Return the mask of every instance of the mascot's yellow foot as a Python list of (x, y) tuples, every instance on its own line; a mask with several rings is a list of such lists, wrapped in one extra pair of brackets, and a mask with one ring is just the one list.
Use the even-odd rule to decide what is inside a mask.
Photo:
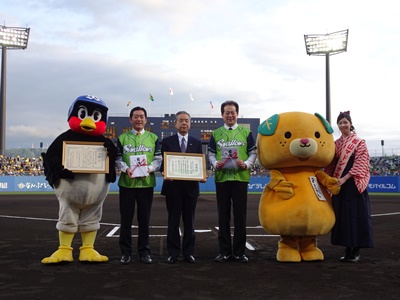
[(72, 247), (64, 246), (59, 246), (58, 250), (56, 251), (49, 257), (44, 258), (41, 262), (44, 264), (52, 264), (66, 262), (72, 262), (73, 260), (72, 252), (73, 248)]
[(301, 257), (303, 261), (313, 261), (324, 260), (324, 256), (322, 252), (317, 246), (317, 240), (316, 238), (302, 237), (300, 240), (299, 245)]
[(89, 245), (87, 246), (81, 246), (80, 249), (79, 261), (84, 262), (106, 262), (108, 261), (108, 257), (101, 255), (95, 250), (93, 246)]
[(319, 248), (315, 247), (314, 249), (307, 249), (307, 251), (301, 250), (300, 251), (301, 257), (303, 261), (311, 261), (324, 260), (324, 256), (322, 252)]
[(301, 261), (301, 257), (298, 248), (298, 237), (292, 236), (281, 236), (281, 240), (278, 243), (277, 260), (280, 262), (299, 262)]
[(301, 261), (301, 257), (300, 254), (297, 249), (289, 248), (279, 248), (277, 252), (277, 260), (280, 262), (299, 262)]

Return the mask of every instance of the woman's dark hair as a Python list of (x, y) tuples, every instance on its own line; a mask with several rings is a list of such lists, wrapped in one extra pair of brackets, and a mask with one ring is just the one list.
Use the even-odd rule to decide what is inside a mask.
[(337, 118), (337, 125), (341, 119), (345, 118), (349, 121), (351, 125), (350, 127), (350, 131), (354, 131), (355, 129), (353, 125), (352, 124), (352, 120), (350, 115), (350, 111), (346, 111), (344, 112), (340, 112)]

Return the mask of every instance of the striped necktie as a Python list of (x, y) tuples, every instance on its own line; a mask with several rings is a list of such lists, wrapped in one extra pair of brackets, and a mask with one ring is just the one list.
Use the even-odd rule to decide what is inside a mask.
[(181, 148), (181, 152), (186, 152), (185, 138), (182, 138), (180, 148)]

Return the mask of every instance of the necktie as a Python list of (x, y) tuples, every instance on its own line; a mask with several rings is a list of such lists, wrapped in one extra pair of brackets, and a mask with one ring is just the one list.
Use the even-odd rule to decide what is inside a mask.
[(231, 126), (229, 129), (229, 130), (233, 130)]
[(186, 152), (185, 138), (182, 138), (180, 148), (181, 146), (181, 152)]
[(139, 132), (137, 132), (136, 135), (139, 136), (142, 134)]

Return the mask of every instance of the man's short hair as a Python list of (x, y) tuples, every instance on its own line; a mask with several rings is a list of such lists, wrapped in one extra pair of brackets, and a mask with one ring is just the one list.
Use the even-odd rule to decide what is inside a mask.
[(221, 114), (225, 113), (224, 112), (224, 109), (226, 105), (234, 105), (236, 109), (236, 113), (239, 114), (239, 107), (238, 103), (232, 100), (228, 100), (224, 102), (221, 105)]

